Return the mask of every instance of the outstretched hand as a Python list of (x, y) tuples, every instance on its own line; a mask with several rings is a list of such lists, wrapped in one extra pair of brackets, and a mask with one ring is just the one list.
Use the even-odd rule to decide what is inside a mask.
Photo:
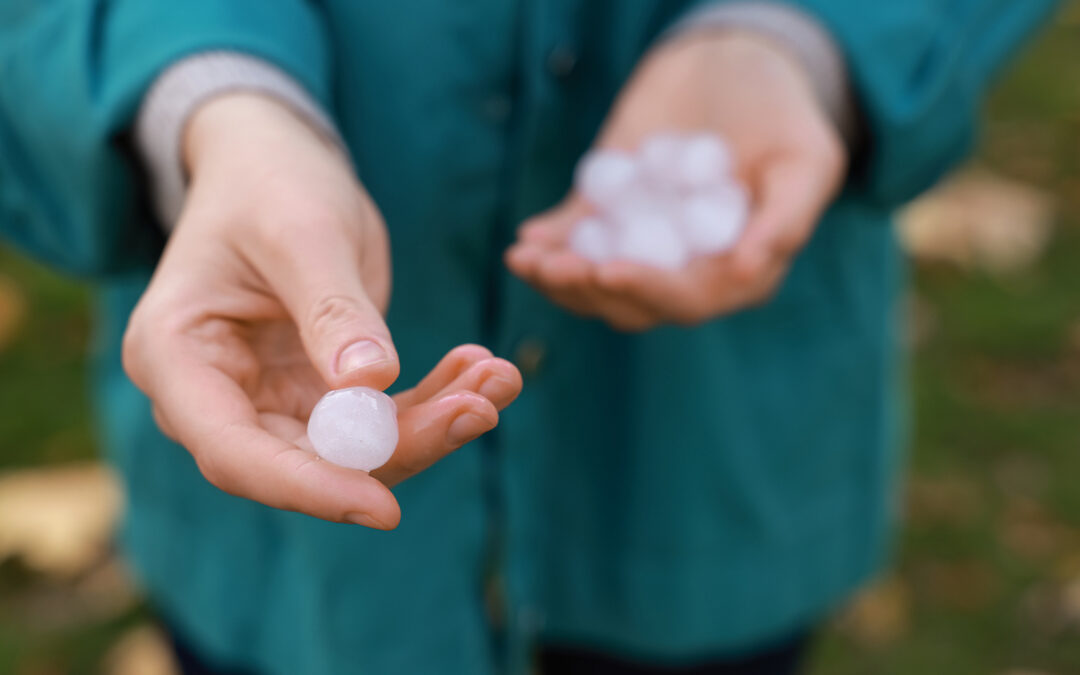
[(696, 324), (767, 300), (782, 281), (795, 255), (809, 239), (820, 217), (841, 186), (848, 162), (842, 140), (815, 96), (804, 68), (782, 48), (766, 39), (735, 31), (696, 33), (659, 46), (647, 56), (618, 99), (597, 142), (597, 147), (634, 150), (651, 134), (675, 131), (708, 131), (725, 138), (733, 150), (736, 174), (749, 188), (752, 201), (748, 223), (740, 241), (728, 253), (695, 258), (683, 270), (664, 270), (619, 260), (598, 264), (590, 262), (568, 249), (569, 231), (594, 209), (575, 190), (559, 205), (525, 223), (505, 259), (510, 269), (560, 305), (580, 315), (601, 318), (620, 330), (640, 331), (663, 323)]
[(471, 344), (454, 349), (416, 387), (395, 396), (401, 440), (389, 463), (370, 474), (333, 465), (306, 450), (306, 421), (316, 402), (327, 390), (362, 385), (384, 390), (398, 377), (399, 361), (383, 317), (390, 295), (389, 245), (383, 219), (352, 173), (346, 158), (282, 105), (255, 95), (233, 94), (211, 101), (198, 110), (185, 131), (184, 154), (192, 182), (186, 205), (151, 282), (132, 315), (124, 341), (124, 366), (133, 382), (149, 396), (160, 428), (190, 451), (206, 479), (223, 490), (278, 508), (303, 512), (319, 518), (390, 530), (400, 521), (400, 509), (389, 488), (496, 426), (499, 412), (519, 394), (522, 379), (514, 366)]

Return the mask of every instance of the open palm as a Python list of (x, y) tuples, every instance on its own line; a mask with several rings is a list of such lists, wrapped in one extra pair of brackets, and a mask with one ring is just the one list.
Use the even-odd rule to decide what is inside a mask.
[(147, 289), (131, 317), (124, 342), (124, 365), (132, 381), (149, 396), (160, 428), (190, 451), (205, 477), (220, 489), (278, 508), (385, 529), (395, 527), (402, 514), (389, 488), (497, 425), (498, 412), (520, 392), (522, 378), (514, 366), (475, 344), (455, 348), (415, 388), (396, 395), (400, 442), (390, 462), (371, 474), (334, 465), (312, 453), (304, 430), (314, 404), (327, 390), (355, 386), (387, 389), (399, 375), (399, 361), (383, 317), (390, 295), (389, 243), (382, 217), (353, 175), (344, 157), (278, 104), (255, 96), (238, 94), (210, 102), (198, 111), (188, 130), (193, 180), (185, 208)]

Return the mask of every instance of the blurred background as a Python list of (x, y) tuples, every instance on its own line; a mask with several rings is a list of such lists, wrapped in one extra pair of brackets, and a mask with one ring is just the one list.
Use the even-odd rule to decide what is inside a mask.
[[(942, 186), (901, 213), (901, 235), (913, 259), (914, 285), (907, 303), (915, 418), (902, 531), (892, 571), (874, 582), (835, 617), (814, 651), (813, 675), (946, 673), (1020, 675), (1080, 673), (1080, 0), (1071, 1), (1054, 24), (1011, 69), (990, 100), (978, 156)], [(97, 673), (150, 675), (174, 672), (165, 644), (111, 544), (111, 534), (123, 504), (113, 476), (97, 462), (85, 356), (92, 337), (89, 292), (0, 246), (0, 674)]]

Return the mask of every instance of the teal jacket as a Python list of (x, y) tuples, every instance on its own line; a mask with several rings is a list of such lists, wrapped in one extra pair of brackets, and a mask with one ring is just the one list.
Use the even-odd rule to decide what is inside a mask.
[[(274, 673), (486, 673), (511, 671), (537, 639), (667, 662), (743, 650), (814, 622), (883, 563), (893, 522), (903, 424), (897, 300), (905, 275), (890, 225), (890, 210), (936, 180), (969, 149), (980, 97), (1004, 60), (1054, 3), (1034, 0), (807, 0), (795, 3), (821, 19), (846, 53), (868, 140), (845, 189), (770, 304), (692, 329), (669, 327), (629, 336), (567, 314), (509, 275), (499, 261), (517, 222), (560, 199), (621, 84), (652, 41), (696, 3), (670, 0), (300, 1), (0, 0), (0, 229), (5, 237), (64, 270), (94, 279), (100, 289), (98, 396), (105, 447), (124, 477), (131, 503), (123, 540), (140, 578), (167, 619), (211, 659)], [(162, 67), (189, 53), (220, 48), (250, 52), (288, 71), (331, 111), (355, 158), (356, 170), (386, 216), (392, 240), (396, 291), (388, 320), (404, 365), (401, 383), (413, 383), (453, 345), (476, 340), (522, 363), (526, 387), (494, 433), (397, 488), (405, 518), (396, 532), (381, 533), (273, 510), (220, 493), (202, 479), (189, 455), (157, 432), (146, 400), (122, 374), (118, 348), (126, 318), (147, 282), (162, 242), (126, 138), (139, 102)], [(555, 48), (577, 55), (574, 69), (549, 67)]]

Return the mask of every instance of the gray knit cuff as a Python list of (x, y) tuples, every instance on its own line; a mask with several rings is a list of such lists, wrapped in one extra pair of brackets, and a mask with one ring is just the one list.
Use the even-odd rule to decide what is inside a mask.
[(756, 32), (781, 42), (799, 58), (808, 72), (816, 94), (851, 150), (858, 142), (860, 125), (843, 54), (826, 27), (817, 19), (795, 5), (771, 0), (735, 0), (711, 2), (690, 13), (675, 24), (667, 33), (668, 37), (680, 36), (689, 31), (729, 28)]
[(155, 211), (165, 231), (171, 231), (182, 209), (187, 187), (187, 179), (181, 156), (181, 144), (186, 123), (198, 107), (215, 96), (240, 91), (255, 92), (272, 97), (286, 105), (330, 141), (344, 149), (344, 145), (334, 125), (318, 103), (289, 75), (266, 61), (239, 52), (213, 51), (192, 55), (173, 64), (158, 77), (143, 100), (135, 124), (136, 145), (149, 173)]

